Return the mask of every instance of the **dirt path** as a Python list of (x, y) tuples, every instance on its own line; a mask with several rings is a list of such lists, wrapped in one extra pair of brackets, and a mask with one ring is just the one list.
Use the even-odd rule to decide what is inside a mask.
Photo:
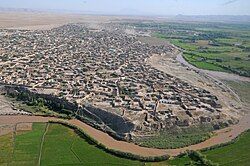
[(40, 146), (39, 156), (38, 161), (38, 165), (40, 166), (41, 164), (41, 160), (43, 147), (45, 138), (45, 136), (48, 130), (49, 125), (47, 122), (45, 130), (43, 134)]
[(200, 72), (202, 72), (212, 77), (214, 77), (221, 80), (235, 81), (239, 81), (250, 82), (250, 78), (248, 77), (240, 76), (235, 74), (223, 72), (216, 71), (212, 71), (208, 70), (200, 69), (194, 66), (189, 63), (183, 58), (182, 53), (181, 53), (176, 56), (176, 60), (182, 64), (183, 64), (188, 67)]
[(176, 56), (176, 60), (180, 63), (196, 71), (197, 72), (204, 74), (202, 75), (207, 75), (209, 77), (217, 83), (217, 86), (223, 86), (223, 88), (228, 89), (231, 94), (233, 94), (238, 101), (241, 102), (240, 97), (229, 87), (220, 80), (225, 80), (242, 81), (249, 81), (250, 83), (250, 78), (246, 77), (240, 76), (233, 74), (222, 72), (212, 71), (201, 69), (198, 68), (190, 64), (183, 58), (182, 53), (180, 53)]
[(243, 115), (243, 111), (241, 111), (243, 106), (237, 94), (236, 94), (226, 86), (217, 79), (216, 80), (210, 76), (208, 76), (205, 74), (200, 73), (192, 69), (186, 67), (186, 65), (183, 65), (176, 60), (176, 55), (178, 54), (168, 54), (164, 55), (153, 55), (149, 58), (147, 59), (147, 63), (158, 70), (162, 71), (168, 74), (173, 75), (178, 78), (194, 86), (204, 89), (208, 90), (210, 92), (218, 98), (223, 107), (223, 111), (225, 114), (238, 119), (239, 118)]
[[(118, 141), (113, 138), (107, 134), (88, 125), (80, 121), (75, 119), (67, 121), (68, 122), (79, 127), (92, 137), (109, 148), (140, 155), (145, 156), (154, 156), (168, 154), (172, 156), (175, 156), (188, 149), (191, 150), (196, 150), (212, 146), (230, 141), (246, 130), (250, 128), (250, 116), (249, 114), (243, 117), (237, 125), (232, 126), (215, 132), (215, 136), (201, 143), (183, 148), (175, 149), (161, 149), (149, 148), (141, 147), (132, 143), (122, 141)], [(22, 122), (26, 123), (31, 122), (47, 122), (50, 120), (60, 120), (60, 119), (48, 117), (32, 116), (28, 116), (22, 115), (20, 116), (0, 116), (0, 125), (7, 124), (16, 124)]]

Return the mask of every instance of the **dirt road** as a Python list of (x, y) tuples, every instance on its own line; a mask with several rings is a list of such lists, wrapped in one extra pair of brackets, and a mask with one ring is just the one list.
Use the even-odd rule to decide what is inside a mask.
[(240, 76), (235, 74), (222, 72), (216, 71), (212, 71), (208, 70), (200, 69), (190, 64), (182, 57), (182, 53), (181, 53), (176, 56), (176, 60), (182, 64), (183, 64), (188, 67), (200, 72), (202, 72), (212, 77), (214, 77), (221, 80), (235, 81), (239, 81), (250, 82), (250, 78), (248, 77)]
[[(99, 142), (103, 144), (109, 148), (131, 153), (144, 156), (156, 156), (161, 155), (168, 154), (172, 156), (175, 156), (188, 149), (191, 150), (196, 150), (201, 149), (230, 141), (246, 130), (250, 128), (250, 115), (249, 115), (242, 118), (238, 124), (221, 130), (216, 131), (215, 136), (201, 143), (183, 148), (175, 149), (161, 149), (149, 148), (141, 147), (132, 143), (122, 141), (118, 141), (113, 138), (107, 134), (92, 127), (80, 121), (75, 119), (71, 120), (67, 120), (68, 123), (75, 125), (79, 127), (84, 130), (87, 134), (94, 138)], [(0, 125), (7, 125), (14, 124), (22, 122), (24, 123), (37, 122), (47, 122), (50, 120), (61, 120), (57, 118), (48, 117), (32, 116), (27, 116), (23, 115), (21, 116), (0, 116)]]
[(202, 73), (202, 74), (207, 76), (211, 78), (216, 84), (217, 82), (217, 86), (221, 86), (222, 87), (235, 96), (240, 103), (241, 101), (240, 97), (232, 90), (232, 89), (222, 82), (222, 80), (242, 81), (249, 81), (250, 83), (250, 78), (228, 73), (215, 71), (211, 71), (202, 69), (200, 69), (190, 64), (183, 58), (182, 53), (180, 53), (176, 56), (176, 60), (180, 63), (192, 69), (197, 72)]

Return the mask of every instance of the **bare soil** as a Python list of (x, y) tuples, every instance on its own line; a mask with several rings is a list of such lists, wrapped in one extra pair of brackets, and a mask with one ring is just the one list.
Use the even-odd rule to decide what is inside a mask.
[(12, 124), (0, 124), (0, 136), (5, 135), (14, 131), (14, 125)]
[(26, 123), (10, 124), (4, 124), (0, 122), (0, 136), (3, 135), (5, 135), (9, 133), (12, 133), (14, 130), (19, 132), (28, 131), (32, 130), (32, 123)]
[(223, 106), (224, 110), (223, 112), (227, 115), (231, 115), (229, 116), (234, 117), (237, 119), (240, 118), (243, 114), (244, 113), (239, 110), (241, 110), (243, 106), (238, 95), (233, 91), (225, 85), (224, 85), (220, 82), (222, 81), (216, 80), (207, 75), (188, 68), (185, 66), (179, 63), (175, 59), (176, 55), (172, 54), (167, 54), (169, 55), (154, 55), (150, 57), (147, 61), (147, 63), (151, 65), (153, 67), (159, 70), (174, 76), (189, 83), (190, 84), (209, 91), (213, 94), (218, 97), (219, 100)]
[(69, 23), (76, 23), (80, 22), (84, 23), (85, 22), (90, 24), (93, 23), (101, 23), (109, 21), (110, 17), (104, 16), (92, 16), (76, 14), (59, 14), (55, 13), (35, 12), (0, 12), (0, 28), (13, 29), (37, 30), (45, 30), (50, 29)]
[(21, 111), (13, 108), (13, 107), (12, 103), (5, 98), (5, 96), (1, 95), (0, 96), (0, 115), (13, 115), (24, 114), (28, 114), (27, 112)]
[(141, 20), (150, 20), (150, 18), (139, 16), (135, 17), (125, 16), (108, 16), (92, 15), (74, 14), (60, 13), (38, 12), (19, 12), (11, 11), (1, 12), (0, 10), (0, 29), (12, 29), (33, 30), (46, 30), (54, 28), (65, 24), (72, 23), (85, 23), (91, 28), (97, 28), (98, 30), (98, 24), (101, 23), (117, 22), (121, 22), (125, 20), (132, 20), (136, 19)]
[(28, 131), (32, 130), (32, 123), (19, 123), (18, 125), (17, 123), (16, 130), (17, 131)]

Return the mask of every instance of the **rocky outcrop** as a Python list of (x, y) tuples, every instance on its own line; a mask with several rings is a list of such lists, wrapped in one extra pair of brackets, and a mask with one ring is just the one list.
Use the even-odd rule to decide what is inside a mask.
[(120, 116), (110, 112), (108, 112), (102, 109), (93, 107), (91, 105), (80, 107), (75, 103), (72, 103), (63, 98), (59, 98), (55, 96), (48, 94), (40, 94), (30, 90), (28, 88), (21, 86), (12, 86), (8, 85), (4, 87), (5, 91), (8, 95), (11, 95), (17, 97), (17, 98), (27, 102), (31, 102), (29, 101), (41, 98), (43, 99), (45, 105), (53, 109), (53, 111), (60, 113), (66, 113), (61, 110), (65, 109), (70, 111), (66, 112), (72, 115), (73, 115), (82, 121), (92, 126), (108, 133), (114, 137), (120, 140), (128, 139), (126, 137), (135, 127), (133, 123), (127, 120)]
[(86, 106), (85, 109), (87, 110), (98, 117), (99, 117), (100, 120), (114, 131), (119, 134), (121, 134), (130, 133), (134, 128), (135, 127), (133, 123), (127, 120), (120, 116), (110, 112), (108, 112), (104, 110), (97, 108), (96, 108), (92, 106)]

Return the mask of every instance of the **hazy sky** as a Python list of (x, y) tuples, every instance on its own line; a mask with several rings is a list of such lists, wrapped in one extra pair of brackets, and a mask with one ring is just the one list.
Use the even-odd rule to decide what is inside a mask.
[(0, 0), (0, 7), (17, 8), (47, 9), (62, 9), (80, 11), (88, 11), (96, 12), (104, 14), (131, 14), (148, 15), (152, 14), (155, 15), (175, 15), (179, 14), (188, 15), (250, 15), (250, 0)]

